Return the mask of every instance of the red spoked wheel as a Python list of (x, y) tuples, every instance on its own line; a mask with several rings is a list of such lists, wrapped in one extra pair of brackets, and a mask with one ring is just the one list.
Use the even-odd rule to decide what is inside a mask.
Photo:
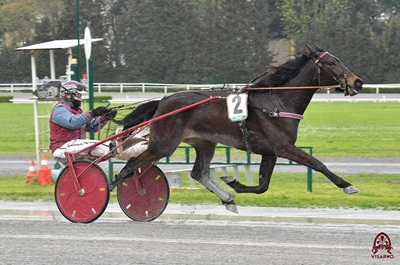
[(164, 211), (168, 203), (169, 197), (169, 185), (165, 175), (157, 166), (153, 165), (145, 166), (135, 171), (135, 173), (131, 176), (125, 179), (118, 185), (117, 194), (118, 201), (121, 208), (126, 215), (133, 220), (138, 221), (151, 221), (159, 217)]
[(57, 180), (55, 187), (55, 198), (57, 206), (59, 210), (65, 218), (72, 222), (83, 223), (88, 223), (92, 222), (102, 215), (108, 205), (110, 193), (106, 175), (99, 166), (88, 161), (75, 161), (73, 164), (73, 168), (77, 177), (77, 182), (76, 182), (71, 170), (68, 166), (62, 170)]

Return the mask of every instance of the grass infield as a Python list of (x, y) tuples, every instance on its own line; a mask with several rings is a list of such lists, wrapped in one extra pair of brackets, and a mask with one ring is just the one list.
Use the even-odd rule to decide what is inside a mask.
[[(314, 146), (314, 156), (398, 156), (400, 148), (400, 103), (346, 102), (312, 102), (304, 114), (305, 119), (300, 122), (297, 146)], [(34, 131), (33, 108), (32, 104), (23, 104), (1, 103), (0, 107), (1, 111), (2, 131), (0, 135), (0, 154), (35, 154), (35, 136)], [(40, 130), (46, 132), (41, 135), (42, 139), (48, 140), (48, 120), (42, 118), (39, 124)], [(42, 112), (47, 113), (51, 112), (51, 107), (39, 104)], [(119, 113), (118, 117), (122, 117), (128, 113)], [(114, 130), (114, 124), (110, 127)], [(110, 129), (109, 133), (114, 131)]]
[[(314, 146), (314, 156), (399, 156), (400, 144), (400, 103), (376, 103), (368, 102), (350, 103), (346, 102), (334, 103), (312, 102), (304, 115), (305, 119), (300, 124), (297, 146)], [(238, 205), (295, 207), (345, 207), (376, 208), (400, 210), (400, 198), (398, 194), (400, 186), (400, 174), (354, 174), (341, 176), (360, 189), (362, 193), (351, 195), (346, 195), (332, 183), (320, 174), (314, 172), (313, 193), (306, 192), (306, 178), (304, 173), (274, 173), (269, 190), (265, 193), (260, 195), (250, 194), (238, 194), (235, 200)], [(35, 143), (33, 112), (33, 106), (29, 104), (20, 104), (0, 103), (2, 127), (0, 154), (30, 154), (34, 157)], [(14, 200), (33, 201), (37, 200), (54, 201), (54, 185), (40, 186), (35, 183), (26, 185), (23, 176), (0, 178), (0, 200)], [(201, 188), (192, 190), (184, 189), (171, 189), (170, 203), (194, 204), (209, 203), (220, 203), (215, 195)], [(44, 106), (38, 107), (49, 113), (52, 107)], [(111, 195), (111, 201), (116, 201), (115, 191)], [(47, 121), (45, 121), (43, 130), (46, 130)], [(121, 117), (126, 113), (120, 113)]]
[[(321, 174), (315, 173), (313, 183), (313, 192), (307, 192), (306, 187), (306, 179), (305, 174), (299, 173), (274, 173), (270, 185), (270, 189), (263, 194), (258, 195), (254, 194), (236, 194), (235, 202), (239, 205), (244, 206), (283, 207), (296, 207), (300, 208), (313, 207), (325, 207), (336, 208), (340, 207), (349, 208), (374, 209), (400, 210), (400, 198), (397, 194), (400, 189), (400, 174), (354, 174), (341, 176), (361, 190), (361, 193), (349, 195), (344, 194), (343, 190), (338, 188)], [(0, 180), (0, 200), (23, 201), (35, 201), (39, 200), (48, 201), (54, 201), (54, 183), (49, 185), (41, 186), (35, 181), (26, 185), (24, 177), (2, 177)], [(219, 204), (220, 200), (212, 193), (204, 189), (200, 187), (194, 189), (180, 188), (171, 188), (170, 203), (177, 203), (190, 205), (195, 204)], [(116, 193), (114, 190), (111, 194), (110, 202), (117, 202)], [(230, 192), (235, 193), (232, 189)]]

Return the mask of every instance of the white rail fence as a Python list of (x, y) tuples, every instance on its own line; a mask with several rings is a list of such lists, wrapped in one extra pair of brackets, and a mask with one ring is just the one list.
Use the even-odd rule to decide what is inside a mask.
[[(201, 90), (206, 89), (221, 88), (223, 87), (233, 89), (241, 88), (247, 84), (173, 84), (151, 83), (94, 83), (94, 93), (115, 93), (138, 92), (146, 93), (147, 92), (157, 92), (168, 93), (175, 92), (183, 90)], [(13, 84), (0, 84), (0, 92), (8, 92), (12, 93), (20, 91), (32, 90), (33, 87), (32, 83), (15, 83)], [(396, 84), (364, 84), (363, 87), (366, 88), (371, 88), (375, 90), (374, 94), (386, 93), (390, 93), (390, 89), (400, 88), (400, 83)], [(331, 93), (328, 89), (326, 93)]]
[[(174, 84), (152, 83), (94, 83), (94, 93), (115, 93), (136, 92), (140, 92), (144, 93), (149, 92), (160, 92), (167, 93), (174, 92), (182, 90), (197, 90), (219, 88), (223, 87), (232, 89), (244, 87), (247, 84)], [(32, 83), (16, 83), (14, 84), (0, 84), (0, 91), (9, 92), (13, 93), (19, 91), (24, 91), (34, 89)]]

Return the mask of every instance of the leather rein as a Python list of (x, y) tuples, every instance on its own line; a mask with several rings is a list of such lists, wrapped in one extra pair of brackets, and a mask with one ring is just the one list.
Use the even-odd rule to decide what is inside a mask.
[[(342, 69), (342, 73), (340, 74), (336, 77), (331, 74), (328, 70), (324, 68), (327, 73), (331, 75), (334, 80), (339, 83), (338, 85), (320, 86), (322, 85), (316, 86), (303, 86), (281, 87), (250, 87), (249, 85), (243, 88), (243, 90), (247, 91), (251, 91), (272, 90), (287, 90), (308, 89), (323, 89), (340, 88), (344, 90), (347, 96), (348, 95), (347, 80), (347, 76), (344, 72), (344, 67), (342, 63), (340, 62), (338, 58), (330, 54), (330, 55), (338, 61)], [(325, 51), (315, 60), (315, 64), (317, 65), (318, 76), (320, 75), (320, 71), (323, 67), (321, 63), (320, 62), (323, 57), (328, 54), (330, 53), (326, 51)], [(346, 87), (345, 89), (342, 88), (340, 84), (339, 77), (343, 74), (344, 76)]]
[[(329, 71), (323, 67), (320, 61), (325, 55), (330, 54), (325, 50), (315, 61), (317, 68), (319, 82), (320, 84), (320, 72), (322, 68), (331, 75), (334, 80), (338, 82), (338, 85), (322, 86), (306, 86), (284, 87), (250, 87), (249, 85), (241, 89), (240, 92), (254, 91), (271, 90), (286, 90), (309, 89), (324, 89), (339, 88), (343, 89), (340, 84), (339, 77), (343, 74), (345, 81), (346, 88), (344, 90), (346, 95), (348, 95), (347, 80), (347, 76), (344, 72), (344, 67), (342, 63), (336, 57), (331, 55), (333, 57), (338, 61), (342, 69), (342, 73), (336, 77), (332, 75)], [(280, 111), (276, 108), (271, 113), (266, 110), (257, 108), (265, 113), (268, 112), (268, 115), (273, 118), (288, 118), (300, 120), (304, 119), (303, 115), (294, 113)], [(243, 141), (248, 152), (252, 152), (253, 150), (249, 132), (245, 120), (239, 122), (239, 127), (242, 132), (243, 136)]]
[[(326, 89), (339, 88), (343, 89), (340, 84), (339, 77), (343, 74), (345, 81), (346, 88), (344, 90), (346, 95), (348, 95), (347, 80), (347, 76), (344, 72), (344, 67), (342, 63), (334, 55), (330, 55), (338, 61), (342, 69), (342, 73), (335, 77), (328, 71), (324, 68), (325, 71), (332, 76), (333, 79), (339, 83), (338, 85), (318, 86), (301, 86), (279, 87), (250, 87), (249, 85), (243, 88), (242, 87), (242, 91), (253, 91), (274, 90), (287, 90), (310, 89)], [(283, 117), (301, 120), (303, 119), (303, 115), (292, 113), (282, 112), (275, 108), (273, 112), (268, 113), (270, 117), (277, 118)], [(320, 76), (320, 71), (323, 67), (320, 62), (323, 57), (330, 53), (326, 51), (319, 55), (319, 56), (315, 61), (316, 67), (317, 65), (318, 79)], [(266, 109), (261, 111), (266, 112)], [(319, 82), (320, 84), (320, 79)]]
[(285, 87), (245, 87), (244, 90), (247, 91), (253, 91), (270, 90), (287, 90), (306, 89), (327, 89), (336, 88), (340, 88), (340, 85), (333, 85), (329, 86), (303, 86)]

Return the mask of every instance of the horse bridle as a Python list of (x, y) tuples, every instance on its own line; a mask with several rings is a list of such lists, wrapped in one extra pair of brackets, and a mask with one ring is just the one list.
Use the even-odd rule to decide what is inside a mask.
[[(345, 68), (342, 62), (335, 56), (326, 51), (321, 54), (318, 57), (315, 61), (316, 66), (317, 64), (318, 80), (320, 86), (320, 78), (321, 68), (322, 68), (337, 82), (338, 82), (339, 87), (345, 91), (345, 96), (348, 96), (349, 94), (348, 78), (346, 73), (345, 72)], [(342, 70), (342, 71), (339, 75), (335, 76), (323, 66), (320, 62), (325, 55), (326, 55), (328, 54), (336, 60), (339, 64)], [(342, 87), (342, 82), (340, 81), (340, 77), (342, 76), (342, 74), (345, 81), (345, 88)]]

